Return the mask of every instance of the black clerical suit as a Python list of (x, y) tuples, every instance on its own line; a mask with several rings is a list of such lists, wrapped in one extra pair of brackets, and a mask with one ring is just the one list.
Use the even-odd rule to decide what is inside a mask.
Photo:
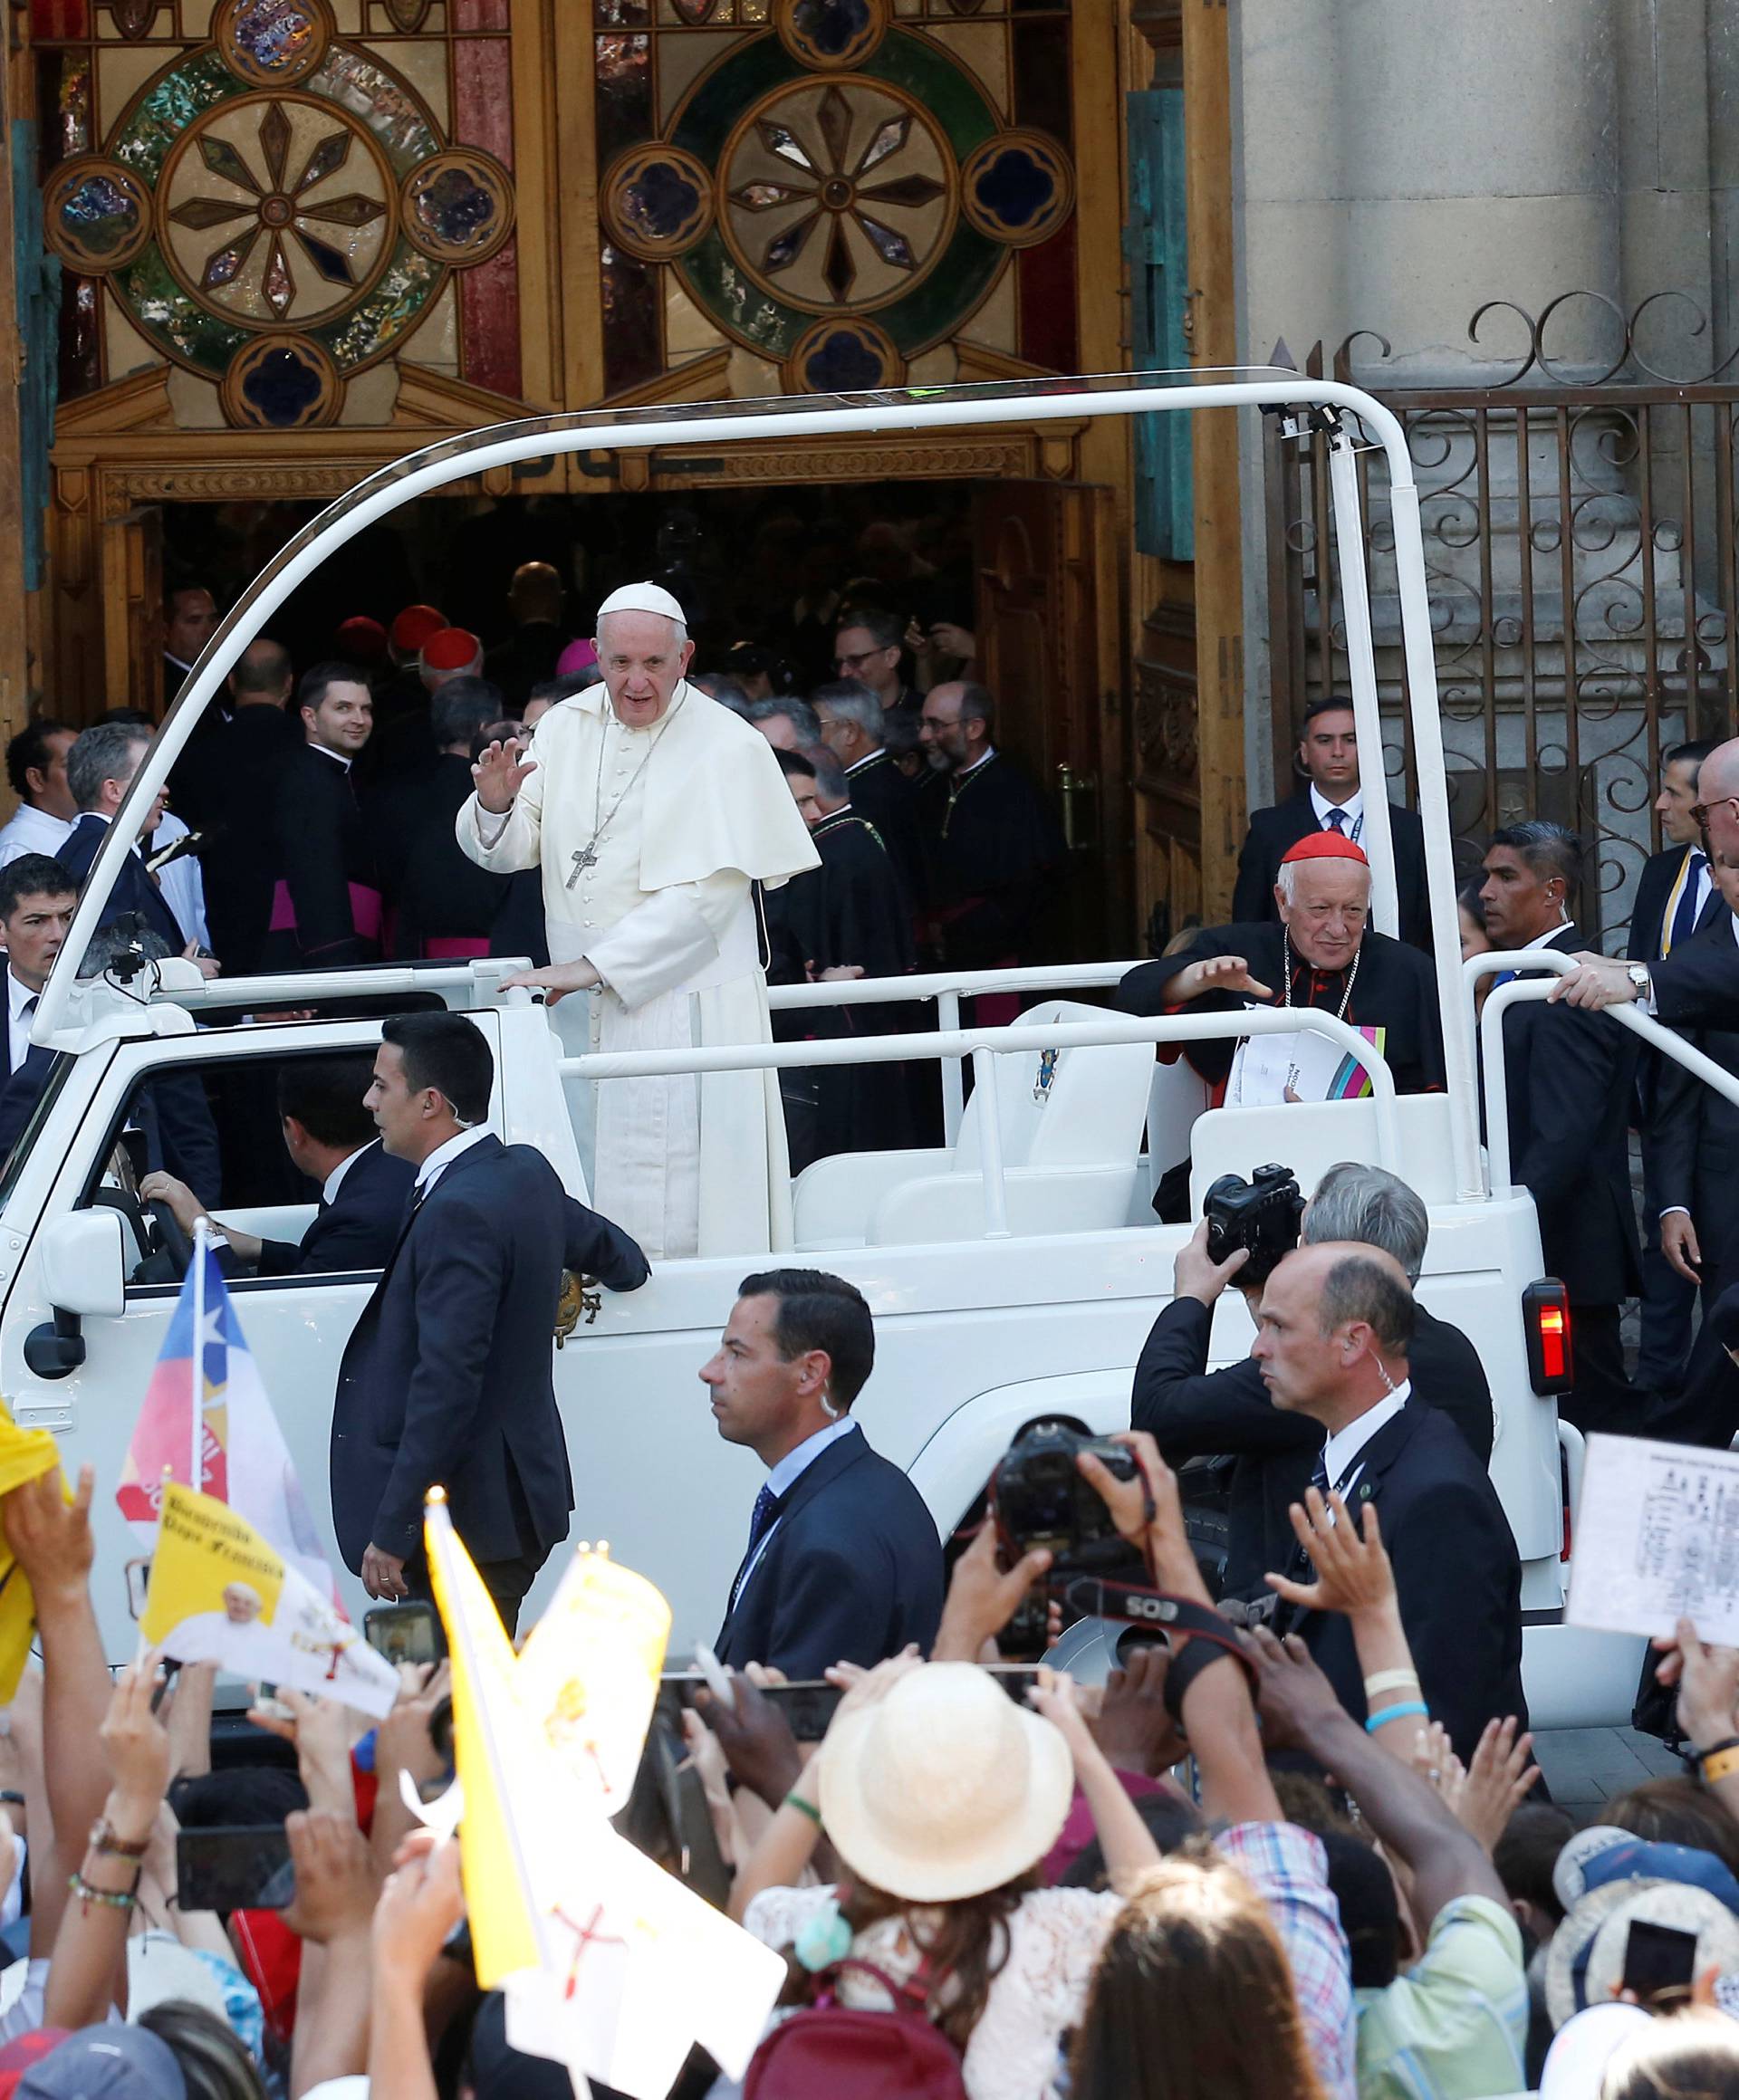
[[(1240, 922), (1276, 921), (1279, 916), (1273, 893), (1283, 855), (1303, 838), (1327, 828), (1317, 816), (1308, 782), (1284, 801), (1252, 811), (1248, 834), (1240, 851), (1233, 902), (1234, 919)], [(1431, 945), (1422, 822), (1417, 812), (1391, 802), (1389, 808), (1400, 939), (1428, 950)], [(1368, 847), (1368, 837), (1355, 841)]]
[[(171, 956), (183, 954), (190, 935), (181, 928), (157, 880), (152, 877), (136, 844), (124, 857), (103, 910), (102, 925), (109, 925), (125, 915), (139, 915), (149, 931), (163, 939)], [(108, 820), (90, 811), (81, 814), (68, 836), (56, 849), (55, 858), (81, 883), (88, 875), (110, 829)]]
[[(1319, 972), (1292, 949), (1292, 1005), (1341, 1014), (1351, 1027), (1379, 1027), (1384, 1030), (1383, 1052), (1399, 1092), (1419, 1092), (1443, 1087), (1443, 1053), (1435, 976), (1429, 961), (1417, 948), (1367, 928), (1359, 945), (1356, 971)], [(1189, 964), (1227, 954), (1244, 957), (1253, 979), (1269, 988), (1274, 997), (1265, 1002), (1243, 993), (1210, 992), (1187, 1002), (1188, 1012), (1230, 1012), (1254, 1005), (1281, 1005), (1286, 972), (1284, 930), (1279, 924), (1237, 924), (1197, 930), (1187, 948), (1129, 972), (1117, 989), (1117, 1006), (1123, 1012), (1153, 1017), (1169, 1011), (1171, 983)], [(1234, 1038), (1187, 1045), (1186, 1053), (1194, 1069), (1215, 1085), (1228, 1077), (1235, 1050)]]
[[(1511, 1177), (1532, 1194), (1538, 1214), (1545, 1271), (1566, 1284), (1571, 1303), (1576, 1386), (1561, 1402), (1561, 1411), (1581, 1429), (1634, 1433), (1639, 1424), (1637, 1400), (1626, 1376), (1619, 1332), (1619, 1304), (1640, 1289), (1639, 1251), (1629, 1176), (1628, 1141), (1637, 1039), (1608, 1014), (1534, 1000), (1513, 1006), (1504, 1017)], [(1543, 945), (1565, 953), (1585, 950), (1588, 937), (1570, 923)]]
[[(1487, 1472), (1446, 1413), (1415, 1396), (1371, 1437), (1334, 1485), (1345, 1495), (1356, 1521), (1366, 1503), (1374, 1503), (1393, 1571), (1404, 1631), (1420, 1682), (1420, 1696), (1447, 1731), (1460, 1759), (1468, 1761), (1488, 1721), (1513, 1714), (1523, 1729), (1528, 1721), (1522, 1681), (1521, 1572), (1514, 1539)], [(1368, 1711), (1350, 1619), (1340, 1612), (1302, 1612), (1282, 1604), (1275, 1617), (1276, 1631), (1300, 1633), (1349, 1713), (1362, 1721)], [(1283, 1572), (1310, 1581), (1308, 1558), (1297, 1543)]]
[[(768, 911), (795, 972), (787, 981), (805, 982), (811, 965), (817, 979), (829, 968), (856, 965), (870, 978), (908, 975), (915, 966), (909, 906), (889, 854), (875, 829), (849, 803), (822, 820), (812, 832), (821, 866), (798, 875), (767, 898)], [(817, 1157), (842, 1151), (890, 1149), (912, 1143), (910, 1085), (903, 1063), (809, 1068), (802, 1076), (814, 1095), (813, 1130), (802, 1133), (803, 1117), (793, 1117), (804, 1140), (791, 1160), (794, 1173)], [(903, 1002), (802, 1009), (779, 1015), (778, 1040), (831, 1040), (904, 1032), (919, 1025), (914, 1007)]]
[[(1664, 1205), (1655, 1187), (1657, 1170), (1654, 1136), (1658, 1086), (1667, 1064), (1651, 1047), (1640, 1046), (1637, 1061), (1637, 1105), (1644, 1174), (1642, 1276), (1637, 1385), (1667, 1399), (1682, 1386), (1692, 1338), (1692, 1314), (1697, 1290), (1667, 1264), (1659, 1246), (1659, 1217)], [(1698, 867), (1707, 868), (1701, 848), (1677, 844), (1646, 860), (1638, 877), (1626, 954), (1629, 960), (1653, 964), (1697, 927), (1728, 913), (1712, 881), (1697, 908)]]
[(920, 807), (928, 872), (928, 904), (931, 928), (947, 968), (981, 971), (1020, 963), (1049, 894), (1061, 880), (1067, 850), (1057, 820), (1039, 790), (1015, 764), (994, 750), (969, 771), (925, 782)]
[[(276, 804), (284, 772), (303, 742), (298, 725), (283, 708), (262, 701), (239, 705), (223, 736), (192, 743), (177, 771), (176, 810), (207, 835), (200, 854), (212, 946), (229, 976), (245, 976), (260, 972), (272, 912), (274, 886), (279, 875), (275, 820)], [(195, 793), (185, 808), (178, 781), (183, 769), (188, 769)]]
[(447, 1164), (419, 1202), (414, 1194), (383, 1272), (346, 1346), (339, 1371), (331, 1441), (332, 1510), (339, 1544), (348, 1568), (359, 1573), (369, 1544), (406, 1561), (407, 1583), (427, 1595), (421, 1548), (425, 1491), (445, 1486), (453, 1520), (512, 1631), (521, 1600), (550, 1551), (566, 1534), (573, 1499), (566, 1448), (552, 1387), (553, 1326), (564, 1265), (620, 1291), (639, 1288), (650, 1271), (639, 1248), (624, 1232), (567, 1196), (552, 1165), (537, 1150), (485, 1135)]
[[(1733, 1403), (1738, 1377), (1706, 1323), (1707, 1309), (1727, 1288), (1739, 1282), (1739, 1108), (1674, 1061), (1661, 1058), (1647, 1136), (1650, 1165), (1647, 1201), (1660, 1213), (1677, 1207), (1689, 1212), (1697, 1235), (1705, 1323), (1691, 1354), (1682, 1394), (1660, 1394), (1645, 1420), (1648, 1434), (1725, 1447), (1737, 1425)], [(1716, 892), (1719, 916), (1705, 921), (1674, 954), (1705, 948), (1728, 957), (1739, 956), (1734, 914)], [(1687, 1040), (1729, 1072), (1739, 1074), (1739, 1029), (1695, 1028), (1685, 1031)]]
[(271, 928), (264, 947), (266, 967), (276, 971), (362, 964), (378, 960), (380, 952), (381, 901), (373, 845), (347, 763), (321, 747), (306, 743), (286, 762), (276, 801), (276, 841), (280, 878), (274, 890)]
[(376, 820), (380, 881), (393, 919), (391, 954), (398, 961), (488, 954), (491, 930), (505, 899), (510, 877), (478, 867), (458, 846), (454, 820), (474, 789), (469, 759), (448, 751), (438, 755), (428, 773), (386, 789), (368, 812)]
[[(1168, 1465), (1206, 1456), (1233, 1456), (1227, 1510), (1229, 1539), (1224, 1592), (1243, 1598), (1265, 1596), (1264, 1573), (1283, 1570), (1296, 1543), (1288, 1515), (1291, 1503), (1302, 1501), (1324, 1440), (1322, 1426), (1311, 1418), (1275, 1407), (1253, 1357), (1212, 1372), (1206, 1370), (1213, 1309), (1186, 1296), (1162, 1309), (1139, 1358), (1132, 1392), (1131, 1424), (1154, 1435)], [(1494, 1439), (1493, 1399), (1478, 1352), (1463, 1332), (1416, 1303), (1414, 1337), (1408, 1357), (1413, 1389), (1421, 1403), (1439, 1409), (1454, 1423), (1482, 1465), (1488, 1464)]]
[(847, 768), (847, 784), (853, 813), (874, 827), (893, 862), (912, 910), (921, 909), (926, 900), (927, 876), (919, 822), (918, 783), (906, 777), (884, 748)]
[(739, 1568), (716, 1649), (721, 1664), (740, 1669), (752, 1660), (780, 1669), (792, 1680), (814, 1679), (841, 1660), (870, 1666), (915, 1643), (927, 1654), (939, 1625), (946, 1585), (940, 1541), (927, 1507), (904, 1472), (870, 1449), (860, 1427), (855, 1425), (817, 1454), (772, 1509), (769, 1529), (755, 1536)]
[(574, 638), (558, 622), (539, 619), (521, 622), (507, 639), (486, 650), (482, 676), (500, 688), (514, 715), (518, 714), (536, 685), (554, 679), (559, 660)]
[(402, 1225), (416, 1169), (408, 1162), (387, 1154), (377, 1139), (352, 1155), (343, 1169), (338, 1188), (330, 1204), (322, 1194), (316, 1214), (299, 1242), (263, 1240), (257, 1267), (260, 1276), (346, 1272), (382, 1268), (389, 1258)]

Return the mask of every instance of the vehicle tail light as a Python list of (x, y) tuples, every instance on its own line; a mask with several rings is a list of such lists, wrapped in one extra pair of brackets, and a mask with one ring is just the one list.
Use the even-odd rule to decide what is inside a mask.
[(1522, 1295), (1531, 1385), (1535, 1393), (1543, 1396), (1570, 1391), (1574, 1383), (1574, 1361), (1571, 1316), (1566, 1287), (1561, 1280), (1548, 1278), (1532, 1282)]

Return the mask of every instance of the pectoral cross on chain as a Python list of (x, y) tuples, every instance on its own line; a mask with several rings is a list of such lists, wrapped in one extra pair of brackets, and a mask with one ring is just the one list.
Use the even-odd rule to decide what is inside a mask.
[(574, 887), (581, 872), (590, 869), (598, 864), (598, 855), (591, 844), (580, 849), (576, 849), (571, 857), (573, 864), (572, 870), (564, 887), (569, 892)]

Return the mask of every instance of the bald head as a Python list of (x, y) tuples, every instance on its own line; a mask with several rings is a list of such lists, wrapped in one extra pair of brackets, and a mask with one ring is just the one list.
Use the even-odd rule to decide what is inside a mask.
[(1299, 1249), (1278, 1263), (1263, 1291), (1258, 1313), (1258, 1338), (1252, 1351), (1273, 1405), (1314, 1418), (1332, 1434), (1383, 1400), (1408, 1375), (1406, 1357), (1413, 1336), (1415, 1309), (1411, 1289), (1398, 1261), (1379, 1249), (1360, 1242), (1328, 1242)]
[(1707, 838), (1713, 853), (1739, 859), (1739, 738), (1717, 744), (1702, 762), (1697, 779), (1696, 805), (1706, 810)]
[(514, 573), (509, 589), (510, 609), (517, 623), (534, 622), (555, 623), (561, 618), (564, 594), (559, 573), (550, 563), (533, 561), (521, 565)]

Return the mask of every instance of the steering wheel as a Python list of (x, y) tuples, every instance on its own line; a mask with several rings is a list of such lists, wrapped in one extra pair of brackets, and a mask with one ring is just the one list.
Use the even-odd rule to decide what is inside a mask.
[(148, 1207), (155, 1227), (156, 1252), (164, 1258), (173, 1269), (173, 1280), (179, 1280), (187, 1276), (194, 1258), (191, 1242), (167, 1202), (152, 1201)]

